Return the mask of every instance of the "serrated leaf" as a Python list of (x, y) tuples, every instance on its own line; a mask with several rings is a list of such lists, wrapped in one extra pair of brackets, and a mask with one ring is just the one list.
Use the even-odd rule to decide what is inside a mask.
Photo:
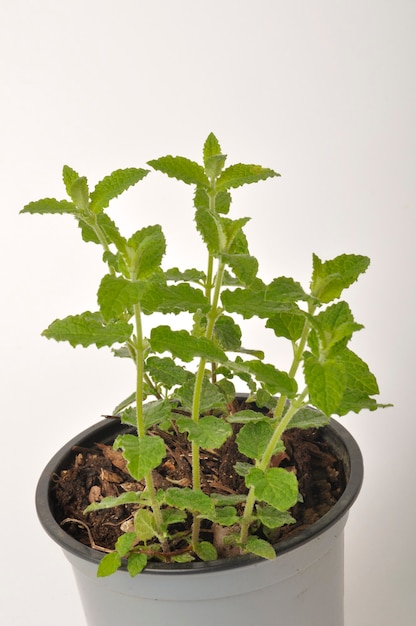
[[(226, 191), (220, 191), (215, 194), (214, 203), (214, 209), (216, 213), (225, 215), (229, 213), (230, 208), (232, 199), (230, 192)], [(210, 205), (209, 204), (209, 197), (206, 189), (200, 187), (195, 190), (194, 201), (194, 205), (196, 209), (201, 209), (208, 210)]]
[(19, 213), (40, 214), (70, 214), (75, 215), (79, 212), (73, 203), (66, 200), (59, 200), (52, 198), (46, 198), (28, 203)]
[(218, 557), (217, 552), (214, 546), (210, 542), (204, 541), (200, 541), (202, 542), (197, 542), (194, 546), (194, 550), (196, 555), (203, 561), (209, 561), (216, 560)]
[(304, 312), (294, 305), (292, 309), (288, 311), (281, 311), (275, 314), (267, 320), (266, 327), (272, 329), (277, 337), (284, 337), (292, 341), (296, 341), (301, 337), (305, 323), (306, 317)]
[(258, 261), (252, 256), (248, 254), (223, 254), (222, 257), (224, 261), (228, 264), (238, 279), (245, 285), (249, 286), (255, 280), (258, 270)]
[(204, 242), (207, 247), (210, 254), (216, 256), (225, 248), (225, 240), (222, 234), (220, 222), (218, 215), (208, 210), (197, 208), (195, 214), (195, 220), (197, 229), (201, 235)]
[(313, 271), (311, 283), (311, 293), (323, 303), (327, 303), (341, 296), (342, 291), (356, 281), (360, 274), (366, 271), (370, 263), (370, 259), (365, 256), (349, 254), (343, 254), (331, 260), (323, 262), (314, 253), (313, 258)]
[(300, 409), (295, 413), (290, 422), (287, 428), (298, 428), (302, 429), (315, 428), (321, 428), (329, 423), (330, 419), (326, 414), (313, 407), (306, 406)]
[(216, 154), (218, 155), (213, 155), (207, 158), (205, 162), (205, 171), (208, 178), (212, 180), (217, 178), (221, 173), (224, 167), (226, 159), (226, 155)]
[[(199, 407), (200, 413), (214, 409), (226, 410), (226, 400), (222, 391), (216, 385), (212, 383), (206, 378), (204, 378), (202, 385), (200, 396), (200, 402)], [(195, 376), (191, 375), (185, 382), (175, 393), (175, 397), (180, 401), (182, 407), (186, 410), (192, 411), (195, 385)]]
[(97, 571), (97, 577), (105, 577), (114, 574), (118, 570), (121, 565), (121, 558), (117, 551), (115, 551), (107, 554), (102, 558), (98, 566)]
[(272, 545), (268, 542), (254, 535), (250, 535), (247, 539), (247, 541), (244, 547), (245, 551), (249, 552), (263, 558), (271, 560), (275, 558), (276, 554), (274, 549)]
[(63, 180), (68, 196), (72, 197), (71, 195), (72, 186), (77, 179), (80, 178), (79, 174), (72, 168), (67, 165), (63, 165), (62, 176)]
[(150, 314), (154, 312), (179, 314), (181, 312), (194, 312), (198, 311), (207, 312), (210, 307), (210, 303), (201, 289), (191, 287), (189, 284), (185, 283), (170, 285), (155, 282), (147, 291), (144, 295), (141, 303), (144, 314)]
[(165, 271), (165, 279), (168, 281), (183, 282), (191, 282), (199, 284), (204, 284), (206, 277), (205, 271), (198, 270), (194, 268), (182, 271), (175, 267)]
[(278, 303), (294, 303), (298, 301), (306, 301), (310, 299), (310, 296), (305, 292), (300, 284), (291, 278), (285, 277), (280, 277), (275, 279), (266, 287), (265, 294), (265, 300), (271, 302)]
[(168, 351), (174, 356), (186, 362), (190, 362), (194, 357), (200, 357), (215, 362), (225, 362), (227, 359), (223, 351), (218, 348), (209, 340), (205, 338), (194, 337), (184, 330), (178, 331), (173, 331), (167, 326), (160, 326), (152, 329), (150, 341), (153, 351), (161, 353)]
[(271, 423), (266, 421), (262, 420), (260, 421), (251, 421), (245, 424), (238, 433), (236, 439), (237, 445), (240, 452), (249, 458), (256, 459), (261, 459), (270, 441), (273, 434), (273, 429)]
[(221, 147), (218, 140), (216, 136), (211, 132), (205, 141), (203, 149), (203, 160), (206, 167), (207, 159), (213, 156), (222, 154)]
[(97, 213), (102, 212), (104, 208), (108, 207), (110, 201), (144, 178), (150, 171), (139, 168), (126, 168), (116, 170), (109, 175), (103, 178), (95, 187), (90, 196), (90, 208), (92, 212)]
[(270, 419), (268, 416), (259, 411), (255, 411), (247, 409), (248, 410), (242, 410), (228, 416), (226, 420), (230, 423), (235, 423), (246, 424), (250, 422), (269, 421)]
[(240, 314), (246, 319), (256, 316), (262, 318), (267, 318), (272, 316), (281, 311), (288, 311), (292, 310), (293, 304), (287, 301), (276, 301), (272, 299), (272, 292), (266, 298), (267, 290), (267, 286), (257, 277), (248, 287), (243, 289), (239, 288), (232, 290), (226, 290), (221, 294), (222, 303), (227, 312)]
[(345, 369), (339, 361), (330, 359), (321, 363), (318, 358), (307, 352), (304, 362), (304, 370), (305, 380), (308, 387), (310, 401), (315, 406), (329, 416), (336, 411), (341, 401), (346, 389), (346, 376)]
[(165, 445), (162, 438), (158, 436), (151, 436), (147, 435), (141, 438), (131, 434), (118, 435), (113, 445), (114, 449), (123, 449), (123, 455), (127, 462), (127, 468), (132, 477), (137, 480), (141, 480), (152, 470), (159, 466), (166, 453)]
[(99, 348), (106, 346), (110, 346), (116, 343), (123, 343), (129, 339), (133, 330), (132, 325), (123, 321), (119, 321), (104, 323), (103, 319), (100, 313), (92, 313), (88, 311), (79, 315), (68, 316), (63, 319), (59, 319), (52, 322), (48, 328), (43, 331), (42, 335), (50, 339), (54, 339), (57, 341), (67, 341), (74, 347), (78, 345), (85, 347), (94, 344)]
[(80, 212), (88, 212), (89, 206), (89, 193), (88, 182), (86, 177), (79, 177), (72, 182), (70, 196), (76, 207), (82, 211)]
[(204, 168), (197, 163), (184, 157), (168, 155), (157, 159), (149, 161), (147, 164), (156, 170), (164, 173), (171, 177), (181, 181), (187, 184), (193, 184), (204, 187), (209, 187), (209, 181), (204, 171)]
[(323, 311), (313, 317), (311, 321), (319, 336), (322, 350), (327, 353), (340, 342), (345, 340), (349, 340), (354, 332), (363, 328), (363, 326), (355, 322), (349, 306), (346, 302), (342, 301), (329, 306)]
[(203, 515), (209, 515), (213, 513), (214, 509), (214, 503), (208, 495), (199, 490), (194, 490), (187, 487), (183, 488), (172, 487), (166, 490), (165, 494), (166, 502), (168, 505), (179, 509)]
[(143, 283), (136, 281), (131, 281), (119, 276), (107, 275), (102, 278), (97, 294), (98, 302), (103, 318), (107, 321), (117, 318), (126, 313), (129, 308), (138, 303), (145, 289)]
[(128, 532), (119, 536), (116, 542), (115, 547), (116, 551), (118, 552), (121, 557), (125, 556), (132, 548), (137, 538), (136, 533), (132, 532)]
[(242, 333), (240, 328), (233, 318), (222, 314), (216, 321), (214, 329), (214, 336), (219, 343), (223, 350), (238, 351), (241, 346), (241, 339)]
[(133, 577), (137, 575), (143, 571), (147, 564), (147, 558), (146, 554), (142, 553), (131, 553), (128, 558), (128, 562), (127, 566), (130, 576)]
[(155, 225), (146, 227), (135, 232), (130, 238), (127, 243), (128, 247), (135, 252), (130, 264), (131, 269), (136, 274), (135, 278), (140, 279), (144, 279), (149, 277), (159, 268), (166, 249), (166, 241), (160, 225)]
[(268, 528), (273, 529), (283, 527), (281, 526), (292, 524), (296, 522), (292, 515), (286, 511), (279, 511), (269, 505), (262, 505), (264, 506), (257, 505), (256, 508), (257, 512), (257, 516), (261, 523)]
[(124, 492), (118, 496), (109, 496), (104, 498), (100, 501), (91, 503), (83, 512), (85, 514), (94, 511), (113, 508), (117, 506), (128, 504), (138, 503), (142, 500), (143, 496), (142, 492), (136, 492), (131, 491), (127, 492)]
[(164, 357), (150, 356), (146, 361), (145, 368), (153, 380), (157, 381), (166, 388), (169, 389), (176, 385), (182, 385), (190, 376), (189, 372), (185, 370), (183, 366), (177, 365), (170, 357)]
[(185, 416), (179, 416), (176, 421), (178, 428), (180, 432), (187, 432), (189, 440), (195, 443), (199, 446), (205, 449), (215, 449), (220, 448), (227, 439), (232, 433), (232, 429), (230, 425), (219, 417), (211, 416), (202, 417), (197, 423)]
[(272, 365), (256, 360), (244, 362), (244, 366), (249, 372), (255, 376), (258, 381), (262, 382), (269, 393), (273, 395), (277, 393), (286, 395), (290, 397), (296, 394), (297, 390), (297, 382), (285, 372), (278, 370)]
[(140, 541), (146, 542), (152, 539), (158, 535), (157, 526), (154, 515), (152, 511), (148, 509), (141, 508), (137, 510), (134, 516), (134, 526), (137, 537)]
[(281, 176), (271, 169), (256, 165), (235, 164), (230, 166), (223, 171), (221, 175), (217, 180), (216, 189), (220, 191), (227, 189), (240, 187), (245, 184), (255, 183), (272, 177)]
[(169, 422), (172, 418), (172, 403), (166, 399), (151, 402), (147, 402), (143, 407), (143, 413), (145, 424), (146, 429), (148, 429), (152, 426), (163, 423)]
[(296, 504), (298, 497), (298, 482), (294, 473), (288, 471), (282, 468), (269, 468), (263, 472), (260, 468), (253, 467), (246, 478), (246, 483), (248, 487), (254, 487), (256, 499), (267, 503), (280, 511), (286, 511)]

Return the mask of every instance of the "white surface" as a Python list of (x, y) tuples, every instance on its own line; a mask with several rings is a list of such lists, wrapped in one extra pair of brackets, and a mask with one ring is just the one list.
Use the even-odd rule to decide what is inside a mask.
[[(37, 476), (48, 459), (63, 442), (94, 421), (130, 392), (130, 369), (103, 351), (73, 349), (42, 339), (38, 334), (53, 318), (95, 307), (95, 290), (102, 270), (95, 246), (82, 244), (75, 225), (69, 229), (66, 217), (17, 216), (24, 203), (45, 196), (65, 197), (59, 175), (65, 162), (95, 182), (117, 167), (143, 166), (147, 160), (171, 152), (199, 160), (202, 143), (212, 129), (232, 162), (256, 162), (279, 170), (283, 177), (234, 194), (234, 214), (254, 216), (249, 228), (252, 253), (258, 256), (265, 279), (288, 273), (307, 284), (312, 251), (324, 259), (346, 251), (370, 255), (372, 268), (349, 292), (353, 310), (366, 329), (358, 334), (354, 344), (378, 376), (384, 402), (394, 402), (394, 409), (344, 419), (361, 445), (366, 463), (365, 486), (347, 524), (346, 559), (346, 626), (412, 626), (415, 622), (415, 561), (413, 472), (415, 429), (413, 411), (415, 272), (416, 4), (413, 0), (300, 1), (167, 1), (4, 0), (0, 6), (1, 270), (2, 298), (1, 397), (4, 428), (1, 450), (2, 528), (0, 613), (2, 625), (64, 626), (83, 623), (70, 567), (36, 523), (33, 497)], [(148, 223), (163, 222), (166, 229), (191, 228), (190, 189), (156, 175), (133, 190), (119, 208), (125, 230), (133, 228), (136, 211)], [(167, 265), (193, 265), (200, 249), (184, 250), (182, 235), (170, 243)], [(252, 328), (252, 344), (257, 343), (257, 330)]]

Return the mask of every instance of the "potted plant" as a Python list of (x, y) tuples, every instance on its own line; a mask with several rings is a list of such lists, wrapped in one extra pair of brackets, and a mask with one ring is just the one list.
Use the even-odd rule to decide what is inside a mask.
[[(69, 442), (47, 465), (37, 487), (37, 509), (43, 527), (62, 547), (73, 566), (89, 624), (113, 624), (116, 620), (151, 625), (200, 623), (265, 624), (277, 619), (286, 625), (329, 623), (334, 626), (343, 624), (343, 527), (362, 482), (362, 459), (356, 442), (331, 416), (377, 408), (378, 383), (366, 364), (348, 346), (353, 333), (361, 329), (341, 294), (369, 267), (368, 257), (346, 253), (326, 262), (313, 255), (312, 277), (308, 291), (292, 278), (278, 277), (267, 284), (260, 278), (257, 261), (250, 253), (244, 230), (248, 217), (231, 218), (231, 189), (279, 176), (275, 171), (255, 165), (228, 165), (217, 138), (211, 133), (204, 144), (202, 165), (183, 157), (165, 156), (148, 162), (149, 167), (194, 187), (195, 226), (207, 249), (206, 269), (163, 269), (166, 240), (161, 225), (142, 225), (134, 234), (124, 236), (107, 212), (111, 200), (149, 175), (149, 169), (133, 168), (114, 171), (90, 190), (86, 179), (66, 165), (62, 174), (69, 200), (44, 199), (27, 204), (22, 213), (70, 214), (76, 219), (84, 240), (101, 246), (106, 272), (97, 291), (98, 309), (54, 320), (42, 335), (81, 346), (111, 347), (116, 357), (130, 359), (134, 365), (131, 395), (120, 403), (110, 416)], [(265, 361), (263, 352), (245, 345), (242, 332), (245, 318), (262, 319), (269, 335), (289, 340), (294, 356), (287, 372)], [(76, 517), (61, 511), (58, 494), (72, 500), (81, 468), (100, 453), (108, 464), (82, 485), (82, 513)], [(146, 337), (144, 319), (155, 314), (182, 315), (186, 327), (176, 331), (166, 323), (154, 325)], [(309, 488), (326, 493), (326, 502), (312, 514), (307, 507)], [(113, 538), (107, 546), (96, 540), (90, 521)], [(312, 481), (313, 459), (320, 465)], [(247, 389), (244, 397), (237, 394), (240, 385)]]

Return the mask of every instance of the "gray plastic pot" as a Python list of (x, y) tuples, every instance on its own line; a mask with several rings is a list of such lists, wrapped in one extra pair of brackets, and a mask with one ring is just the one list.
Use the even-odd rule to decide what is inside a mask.
[(113, 626), (117, 624), (152, 626), (211, 626), (215, 625), (240, 626), (344, 626), (344, 557), (343, 553), (344, 529), (349, 510), (359, 493), (363, 477), (363, 461), (358, 445), (346, 429), (333, 420), (322, 430), (335, 455), (342, 461), (348, 482), (344, 493), (331, 510), (313, 525), (291, 538), (279, 543), (276, 547), (277, 557), (273, 560), (263, 560), (249, 555), (230, 559), (201, 563), (173, 564), (151, 563), (144, 572), (133, 579), (123, 568), (108, 578), (96, 578), (96, 572), (102, 553), (80, 543), (67, 534), (54, 519), (51, 477), (67, 465), (73, 455), (73, 446), (88, 446), (96, 442), (109, 443), (125, 428), (114, 420), (104, 420), (86, 430), (69, 442), (51, 459), (40, 477), (36, 494), (36, 507), (41, 524), (54, 541), (60, 545), (73, 567), (88, 626)]

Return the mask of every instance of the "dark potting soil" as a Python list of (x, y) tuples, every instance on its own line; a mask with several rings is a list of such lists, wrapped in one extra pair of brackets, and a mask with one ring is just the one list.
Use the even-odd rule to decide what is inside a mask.
[[(108, 496), (117, 496), (126, 491), (144, 490), (144, 483), (135, 481), (126, 470), (126, 464), (121, 452), (113, 449), (111, 445), (97, 443), (92, 449), (75, 447), (73, 463), (54, 477), (55, 512), (57, 520), (68, 533), (79, 541), (103, 552), (112, 551), (117, 539), (122, 533), (132, 529), (132, 522), (135, 505), (130, 504), (83, 514), (88, 504)], [(333, 454), (318, 429), (289, 429), (284, 435), (285, 452), (273, 458), (271, 465), (283, 467), (296, 473), (303, 502), (299, 502), (289, 511), (297, 522), (275, 530), (267, 538), (275, 543), (298, 532), (316, 521), (332, 508), (345, 489), (346, 481), (342, 464)], [(201, 487), (206, 493), (233, 494), (243, 494), (247, 492), (243, 478), (232, 469), (237, 462), (250, 462), (238, 450), (235, 439), (239, 427), (237, 426), (233, 435), (220, 449), (201, 451)], [(184, 435), (155, 430), (156, 433), (164, 438), (168, 453), (161, 465), (152, 473), (156, 489), (163, 489), (173, 486), (185, 487), (192, 486), (191, 449)], [(204, 527), (205, 539), (213, 536), (208, 521)], [(172, 552), (180, 551), (181, 545), (171, 545)], [(227, 556), (226, 548), (221, 554), (221, 546), (218, 555)]]

